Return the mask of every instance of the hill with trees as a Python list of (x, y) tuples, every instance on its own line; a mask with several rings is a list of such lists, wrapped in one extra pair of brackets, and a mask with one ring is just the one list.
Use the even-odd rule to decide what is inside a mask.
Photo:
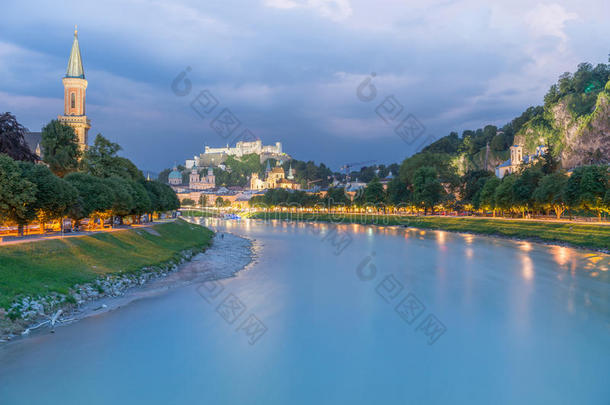
[(544, 98), (544, 105), (529, 107), (519, 116), (499, 129), (491, 124), (476, 130), (465, 130), (460, 137), (457, 132), (453, 132), (425, 147), (421, 153), (445, 154), (444, 159), (452, 162), (456, 171), (462, 174), (470, 170), (482, 169), (488, 171), (509, 157), (509, 147), (515, 143), (523, 144), (527, 153), (532, 153), (537, 145), (548, 145), (563, 168), (567, 170), (577, 166), (610, 163), (610, 64), (599, 64), (594, 67), (589, 63), (581, 63), (574, 74), (567, 72), (561, 75), (557, 83), (552, 85)]
[[(427, 146), (420, 152), (405, 159), (397, 170), (398, 174), (383, 188), (380, 183), (381, 170), (365, 167), (361, 169), (361, 178), (368, 183), (362, 192), (357, 193), (353, 201), (345, 198), (345, 189), (338, 187), (328, 189), (326, 197), (313, 198), (283, 190), (269, 190), (265, 196), (252, 199), (252, 205), (318, 206), (326, 210), (341, 206), (348, 211), (371, 210), (375, 212), (406, 212), (465, 211), (482, 215), (531, 216), (554, 215), (557, 219), (571, 215), (597, 216), (600, 221), (603, 213), (610, 213), (610, 175), (608, 165), (610, 161), (610, 65), (600, 64), (595, 67), (584, 62), (573, 75), (565, 72), (546, 94), (543, 106), (531, 107), (501, 128), (491, 125), (475, 130), (465, 130), (461, 136), (453, 132)], [(541, 159), (521, 165), (517, 172), (498, 179), (492, 171), (496, 165), (509, 158), (509, 147), (515, 143), (524, 144), (526, 152), (532, 152), (534, 147), (542, 144), (548, 147)], [(391, 165), (387, 168), (395, 170), (397, 166)]]

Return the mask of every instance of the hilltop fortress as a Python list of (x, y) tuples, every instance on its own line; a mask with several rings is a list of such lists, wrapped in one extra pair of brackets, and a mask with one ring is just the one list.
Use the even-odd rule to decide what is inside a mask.
[(214, 148), (205, 145), (204, 153), (198, 156), (194, 156), (193, 159), (186, 160), (185, 164), (186, 168), (201, 167), (218, 166), (224, 163), (228, 156), (241, 157), (248, 154), (255, 154), (259, 155), (261, 163), (270, 158), (287, 161), (291, 157), (282, 152), (282, 146), (281, 142), (276, 142), (275, 145), (263, 145), (261, 140), (249, 141), (241, 141), (237, 142), (235, 147), (230, 147), (227, 144), (226, 147)]

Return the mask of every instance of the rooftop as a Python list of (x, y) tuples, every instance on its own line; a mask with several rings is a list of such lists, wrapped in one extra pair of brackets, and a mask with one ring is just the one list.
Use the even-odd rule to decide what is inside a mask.
[(78, 40), (76, 27), (75, 27), (73, 43), (69, 59), (66, 74), (66, 78), (79, 78), (83, 79), (85, 78), (80, 51)]

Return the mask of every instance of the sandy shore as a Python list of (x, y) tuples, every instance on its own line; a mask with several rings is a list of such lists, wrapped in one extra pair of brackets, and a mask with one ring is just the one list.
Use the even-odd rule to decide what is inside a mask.
[[(94, 316), (115, 310), (137, 300), (160, 294), (172, 289), (196, 283), (232, 277), (238, 272), (254, 263), (256, 256), (256, 250), (254, 241), (228, 233), (218, 232), (214, 237), (212, 246), (205, 251), (194, 256), (187, 262), (179, 266), (177, 271), (168, 273), (165, 277), (155, 278), (140, 286), (130, 288), (122, 292), (121, 296), (105, 297), (86, 302), (74, 308), (69, 312), (62, 313), (56, 326), (65, 326), (87, 317)], [(25, 334), (52, 333), (52, 329), (47, 325)], [(20, 336), (11, 336), (12, 341), (17, 340)], [(30, 329), (36, 325), (29, 325)], [(0, 339), (0, 343), (7, 342)]]

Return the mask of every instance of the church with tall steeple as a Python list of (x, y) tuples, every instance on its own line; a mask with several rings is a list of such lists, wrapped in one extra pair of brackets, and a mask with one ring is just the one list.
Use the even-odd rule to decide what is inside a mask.
[(64, 124), (71, 126), (74, 130), (77, 136), (78, 142), (82, 150), (86, 149), (88, 144), (88, 132), (91, 126), (90, 121), (87, 117), (85, 108), (87, 81), (85, 77), (81, 56), (78, 40), (77, 30), (75, 26), (73, 43), (69, 59), (66, 74), (62, 80), (64, 88), (64, 114), (58, 116), (58, 120)]

